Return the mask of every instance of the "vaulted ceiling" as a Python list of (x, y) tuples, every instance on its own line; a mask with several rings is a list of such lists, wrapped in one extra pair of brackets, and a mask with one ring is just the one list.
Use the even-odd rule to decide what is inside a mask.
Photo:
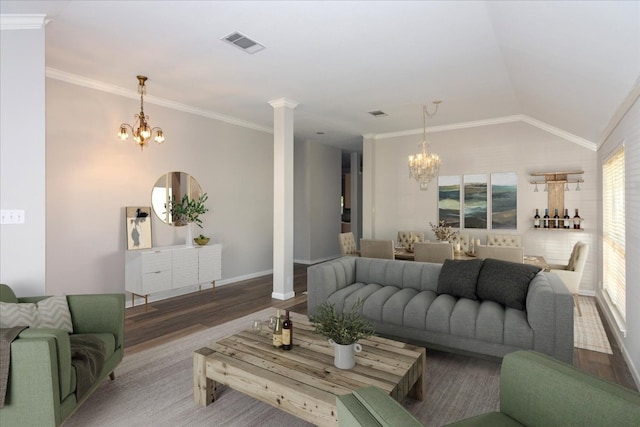
[[(158, 102), (260, 129), (272, 129), (273, 111), (268, 102), (283, 97), (300, 103), (295, 110), (295, 138), (317, 141), (356, 151), (361, 149), (362, 135), (401, 133), (422, 128), (422, 105), (442, 99), (438, 114), (426, 124), (435, 130), (480, 123), (523, 120), (594, 148), (605, 138), (620, 107), (638, 90), (640, 71), (640, 1), (185, 1), (1, 1), (1, 14), (46, 14), (46, 64), (49, 77), (87, 83), (135, 96), (138, 74), (148, 75), (146, 103)], [(267, 47), (252, 55), (221, 40), (236, 31)], [(367, 112), (381, 110), (387, 115), (376, 118)], [(169, 142), (170, 126), (163, 124)]]

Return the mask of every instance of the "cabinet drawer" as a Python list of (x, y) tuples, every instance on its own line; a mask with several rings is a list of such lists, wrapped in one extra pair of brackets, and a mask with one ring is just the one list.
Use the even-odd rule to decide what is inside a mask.
[(155, 273), (161, 271), (169, 271), (171, 268), (171, 261), (172, 259), (170, 251), (158, 251), (156, 252), (147, 252), (142, 254), (142, 273)]
[(171, 289), (171, 279), (172, 279), (170, 270), (166, 270), (164, 271), (160, 271), (142, 274), (142, 294), (150, 294), (156, 292), (166, 291)]

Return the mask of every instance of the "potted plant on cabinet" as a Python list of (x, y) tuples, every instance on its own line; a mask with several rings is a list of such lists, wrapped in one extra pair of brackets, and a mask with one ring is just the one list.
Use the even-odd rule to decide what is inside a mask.
[(172, 222), (176, 225), (186, 225), (187, 229), (186, 246), (192, 246), (193, 244), (191, 224), (195, 223), (195, 224), (202, 228), (202, 222), (199, 216), (210, 210), (203, 205), (208, 199), (207, 193), (203, 193), (198, 199), (189, 198), (185, 193), (179, 203), (174, 197), (170, 200), (169, 207), (172, 217)]
[(337, 368), (344, 369), (351, 369), (355, 364), (354, 352), (361, 352), (362, 347), (357, 341), (362, 338), (370, 337), (374, 332), (371, 322), (362, 316), (358, 310), (364, 304), (359, 299), (352, 307), (350, 311), (338, 313), (333, 304), (326, 302), (317, 307), (315, 315), (309, 319), (314, 324), (316, 332), (328, 338), (329, 343), (335, 347), (335, 355), (334, 364)]

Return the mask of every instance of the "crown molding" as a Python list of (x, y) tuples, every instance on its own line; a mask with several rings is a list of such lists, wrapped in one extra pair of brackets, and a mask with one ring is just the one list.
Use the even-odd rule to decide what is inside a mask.
[[(568, 141), (575, 143), (596, 152), (596, 145), (595, 143), (567, 132), (543, 122), (525, 115), (514, 115), (482, 120), (465, 122), (429, 127), (425, 128), (427, 133), (431, 133), (456, 130), (518, 122), (523, 122), (560, 137)], [(368, 134), (369, 137), (373, 136), (374, 139), (383, 139), (407, 136), (421, 135), (424, 129), (414, 129), (412, 130), (372, 135)]]
[(640, 75), (625, 100), (621, 104), (612, 117), (602, 136), (598, 142), (597, 146), (598, 150), (610, 136), (621, 121), (638, 99), (640, 99)]
[[(146, 95), (144, 99), (146, 103), (157, 105), (192, 114), (201, 116), (246, 128), (266, 133), (273, 134), (273, 129), (232, 117), (223, 115), (207, 110), (180, 103), (163, 98)], [(139, 94), (135, 91), (123, 88), (113, 85), (62, 71), (54, 68), (46, 67), (46, 77), (89, 88), (132, 99), (139, 99)]]
[(0, 14), (0, 30), (6, 30), (43, 29), (45, 25), (50, 21), (46, 19), (46, 14)]

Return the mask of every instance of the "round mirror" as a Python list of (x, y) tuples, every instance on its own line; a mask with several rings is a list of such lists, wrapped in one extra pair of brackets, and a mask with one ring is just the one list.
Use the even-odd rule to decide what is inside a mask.
[(152, 207), (157, 217), (163, 222), (169, 225), (178, 226), (184, 226), (186, 223), (174, 221), (169, 208), (171, 200), (175, 200), (180, 201), (185, 194), (191, 199), (197, 199), (202, 195), (202, 191), (198, 182), (189, 174), (182, 172), (174, 171), (161, 176), (154, 185), (152, 192)]

